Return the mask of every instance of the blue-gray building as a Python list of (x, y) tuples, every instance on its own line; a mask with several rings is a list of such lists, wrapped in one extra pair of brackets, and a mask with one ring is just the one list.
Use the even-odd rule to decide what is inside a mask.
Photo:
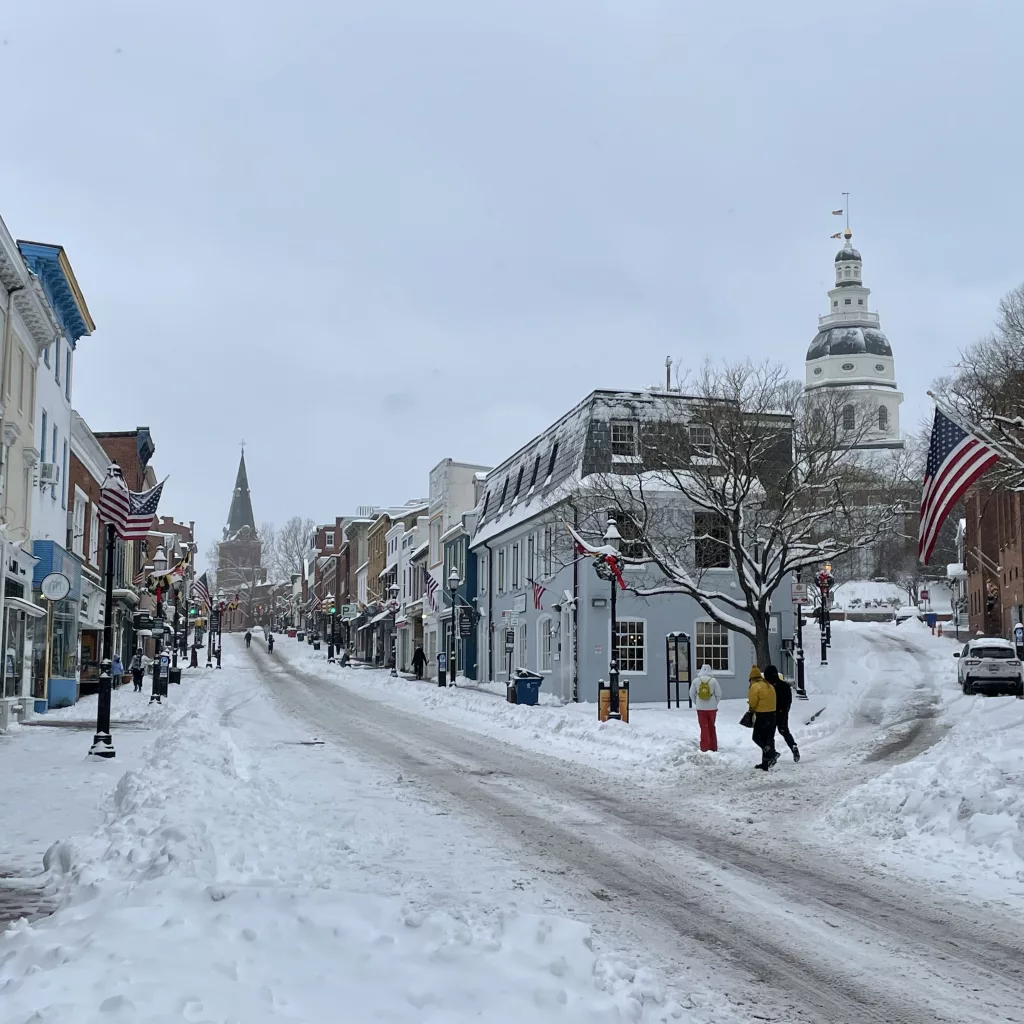
[[(635, 486), (641, 458), (636, 440), (642, 425), (656, 419), (670, 429), (687, 430), (698, 406), (695, 399), (670, 391), (596, 391), (488, 474), (482, 502), (465, 520), (477, 572), (476, 600), (480, 615), (476, 636), (480, 679), (504, 681), (519, 666), (545, 675), (544, 689), (568, 700), (597, 701), (598, 679), (608, 679), (611, 632), (610, 583), (598, 577), (591, 557), (577, 556), (566, 526), (571, 525), (598, 542), (605, 524), (588, 501), (588, 489), (597, 481), (606, 488), (621, 476), (624, 486)], [(691, 636), (693, 668), (710, 663), (727, 697), (744, 697), (755, 652), (748, 638), (718, 623), (692, 598), (677, 593), (644, 599), (621, 589), (617, 595), (617, 634), (621, 677), (630, 681), (632, 703), (663, 701), (666, 694), (666, 635), (681, 631)], [(690, 554), (705, 586), (722, 591), (738, 587), (727, 545), (705, 544)], [(795, 626), (789, 586), (779, 589), (785, 606), (772, 609), (772, 659), (786, 671), (793, 671), (781, 638), (791, 637)], [(660, 496), (668, 516), (689, 517), (703, 514), (681, 504), (684, 496), (670, 489)], [(648, 569), (626, 569), (627, 583), (637, 587), (656, 582)], [(691, 518), (684, 534), (701, 534)]]

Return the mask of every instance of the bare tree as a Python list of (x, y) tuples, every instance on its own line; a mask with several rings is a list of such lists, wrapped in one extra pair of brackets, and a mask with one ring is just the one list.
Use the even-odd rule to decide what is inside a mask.
[(619, 564), (634, 567), (629, 589), (643, 598), (679, 593), (693, 598), (713, 620), (753, 641), (760, 662), (768, 660), (772, 597), (792, 574), (818, 567), (849, 552), (874, 545), (896, 527), (903, 510), (898, 498), (901, 470), (892, 455), (855, 450), (874, 426), (867, 416), (850, 417), (849, 409), (855, 398), (839, 389), (819, 389), (809, 395), (778, 366), (747, 363), (705, 366), (690, 385), (689, 420), (683, 423), (678, 403), (666, 402), (664, 413), (639, 423), (634, 455), (613, 465), (616, 472), (586, 478), (574, 500), (585, 511), (580, 534), (600, 534), (605, 509), (614, 515), (623, 538)]
[[(950, 374), (935, 381), (934, 390), (968, 420), (985, 428), (1013, 454), (1024, 461), (1024, 284), (1006, 294), (1000, 301), (994, 331), (964, 349)], [(1024, 486), (1024, 469), (1004, 458), (990, 472), (996, 481), (1013, 488)]]
[(275, 575), (281, 580), (289, 580), (292, 574), (302, 572), (305, 555), (308, 549), (309, 537), (316, 531), (316, 523), (308, 517), (293, 516), (286, 521), (276, 535), (274, 567)]
[(265, 521), (260, 525), (259, 536), (262, 547), (262, 566), (268, 570), (269, 576), (273, 578), (277, 575), (278, 547), (279, 535), (272, 521)]

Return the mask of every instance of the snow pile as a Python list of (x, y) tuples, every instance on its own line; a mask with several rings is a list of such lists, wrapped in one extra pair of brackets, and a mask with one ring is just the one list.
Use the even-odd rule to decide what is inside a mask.
[(905, 604), (908, 596), (906, 590), (895, 583), (871, 580), (850, 580), (837, 585), (833, 592), (834, 607), (840, 609), (853, 609), (894, 608)]
[(848, 794), (826, 815), (825, 822), (839, 831), (866, 834), (881, 840), (887, 850), (908, 857), (918, 858), (969, 874), (1024, 882), (1024, 703), (1014, 698), (959, 697), (951, 712), (963, 712), (947, 735), (921, 756), (898, 766)]
[(232, 698), (232, 707), (214, 698), (233, 673), (218, 674), (219, 687), (189, 687), (188, 709), (168, 715), (140, 769), (125, 773), (116, 788), (108, 821), (94, 836), (53, 846), (46, 860), (69, 902), (51, 918), (12, 927), (0, 939), (0, 978), (5, 1020), (78, 1024), (182, 1020), (253, 1024), (264, 1021), (387, 1020), (393, 1022), (599, 1022), (680, 1020), (682, 1012), (648, 971), (597, 957), (586, 925), (563, 918), (464, 900), (446, 907), (407, 886), (407, 876), (392, 861), (401, 842), (393, 827), (367, 831), (354, 824), (360, 787), (337, 785), (329, 761), (316, 781), (289, 782), (298, 769), (294, 759), (279, 771), (281, 742), (271, 738), (247, 751), (222, 722), (240, 707), (253, 705), (251, 679)]

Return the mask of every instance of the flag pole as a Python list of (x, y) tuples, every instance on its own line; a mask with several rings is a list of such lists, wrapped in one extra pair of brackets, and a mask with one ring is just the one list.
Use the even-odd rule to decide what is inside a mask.
[(985, 429), (977, 425), (973, 424), (930, 390), (925, 393), (932, 399), (937, 409), (966, 432), (974, 435), (994, 449), (1003, 458), (1020, 468), (1024, 469), (1024, 460), (1014, 454), (1001, 442), (992, 437)]

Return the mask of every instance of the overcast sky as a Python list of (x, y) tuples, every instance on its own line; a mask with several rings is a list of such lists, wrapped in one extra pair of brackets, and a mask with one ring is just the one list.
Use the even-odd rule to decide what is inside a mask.
[(1024, 279), (1019, 236), (1024, 7), (1018, 0), (864, 0), (852, 6), (809, 0), (535, 0), (207, 0), (148, 5), (133, 0), (7, 4), (0, 30), (0, 84), (5, 98), (0, 156), (0, 212), (15, 236), (65, 245), (98, 328), (78, 345), (73, 402), (95, 430), (151, 426), (159, 475), (171, 474), (161, 511), (197, 521), (202, 550), (224, 525), (243, 437), (257, 522), (304, 514), (323, 522), (363, 504), (394, 503), (426, 493), (428, 469), (443, 457), (498, 463), (595, 387), (638, 388), (660, 381), (667, 354), (693, 367), (707, 355), (782, 359), (799, 375), (831, 280), (841, 192), (851, 191), (853, 236), (894, 354), (906, 429), (926, 411), (925, 389), (963, 345), (988, 330), (999, 296)]

